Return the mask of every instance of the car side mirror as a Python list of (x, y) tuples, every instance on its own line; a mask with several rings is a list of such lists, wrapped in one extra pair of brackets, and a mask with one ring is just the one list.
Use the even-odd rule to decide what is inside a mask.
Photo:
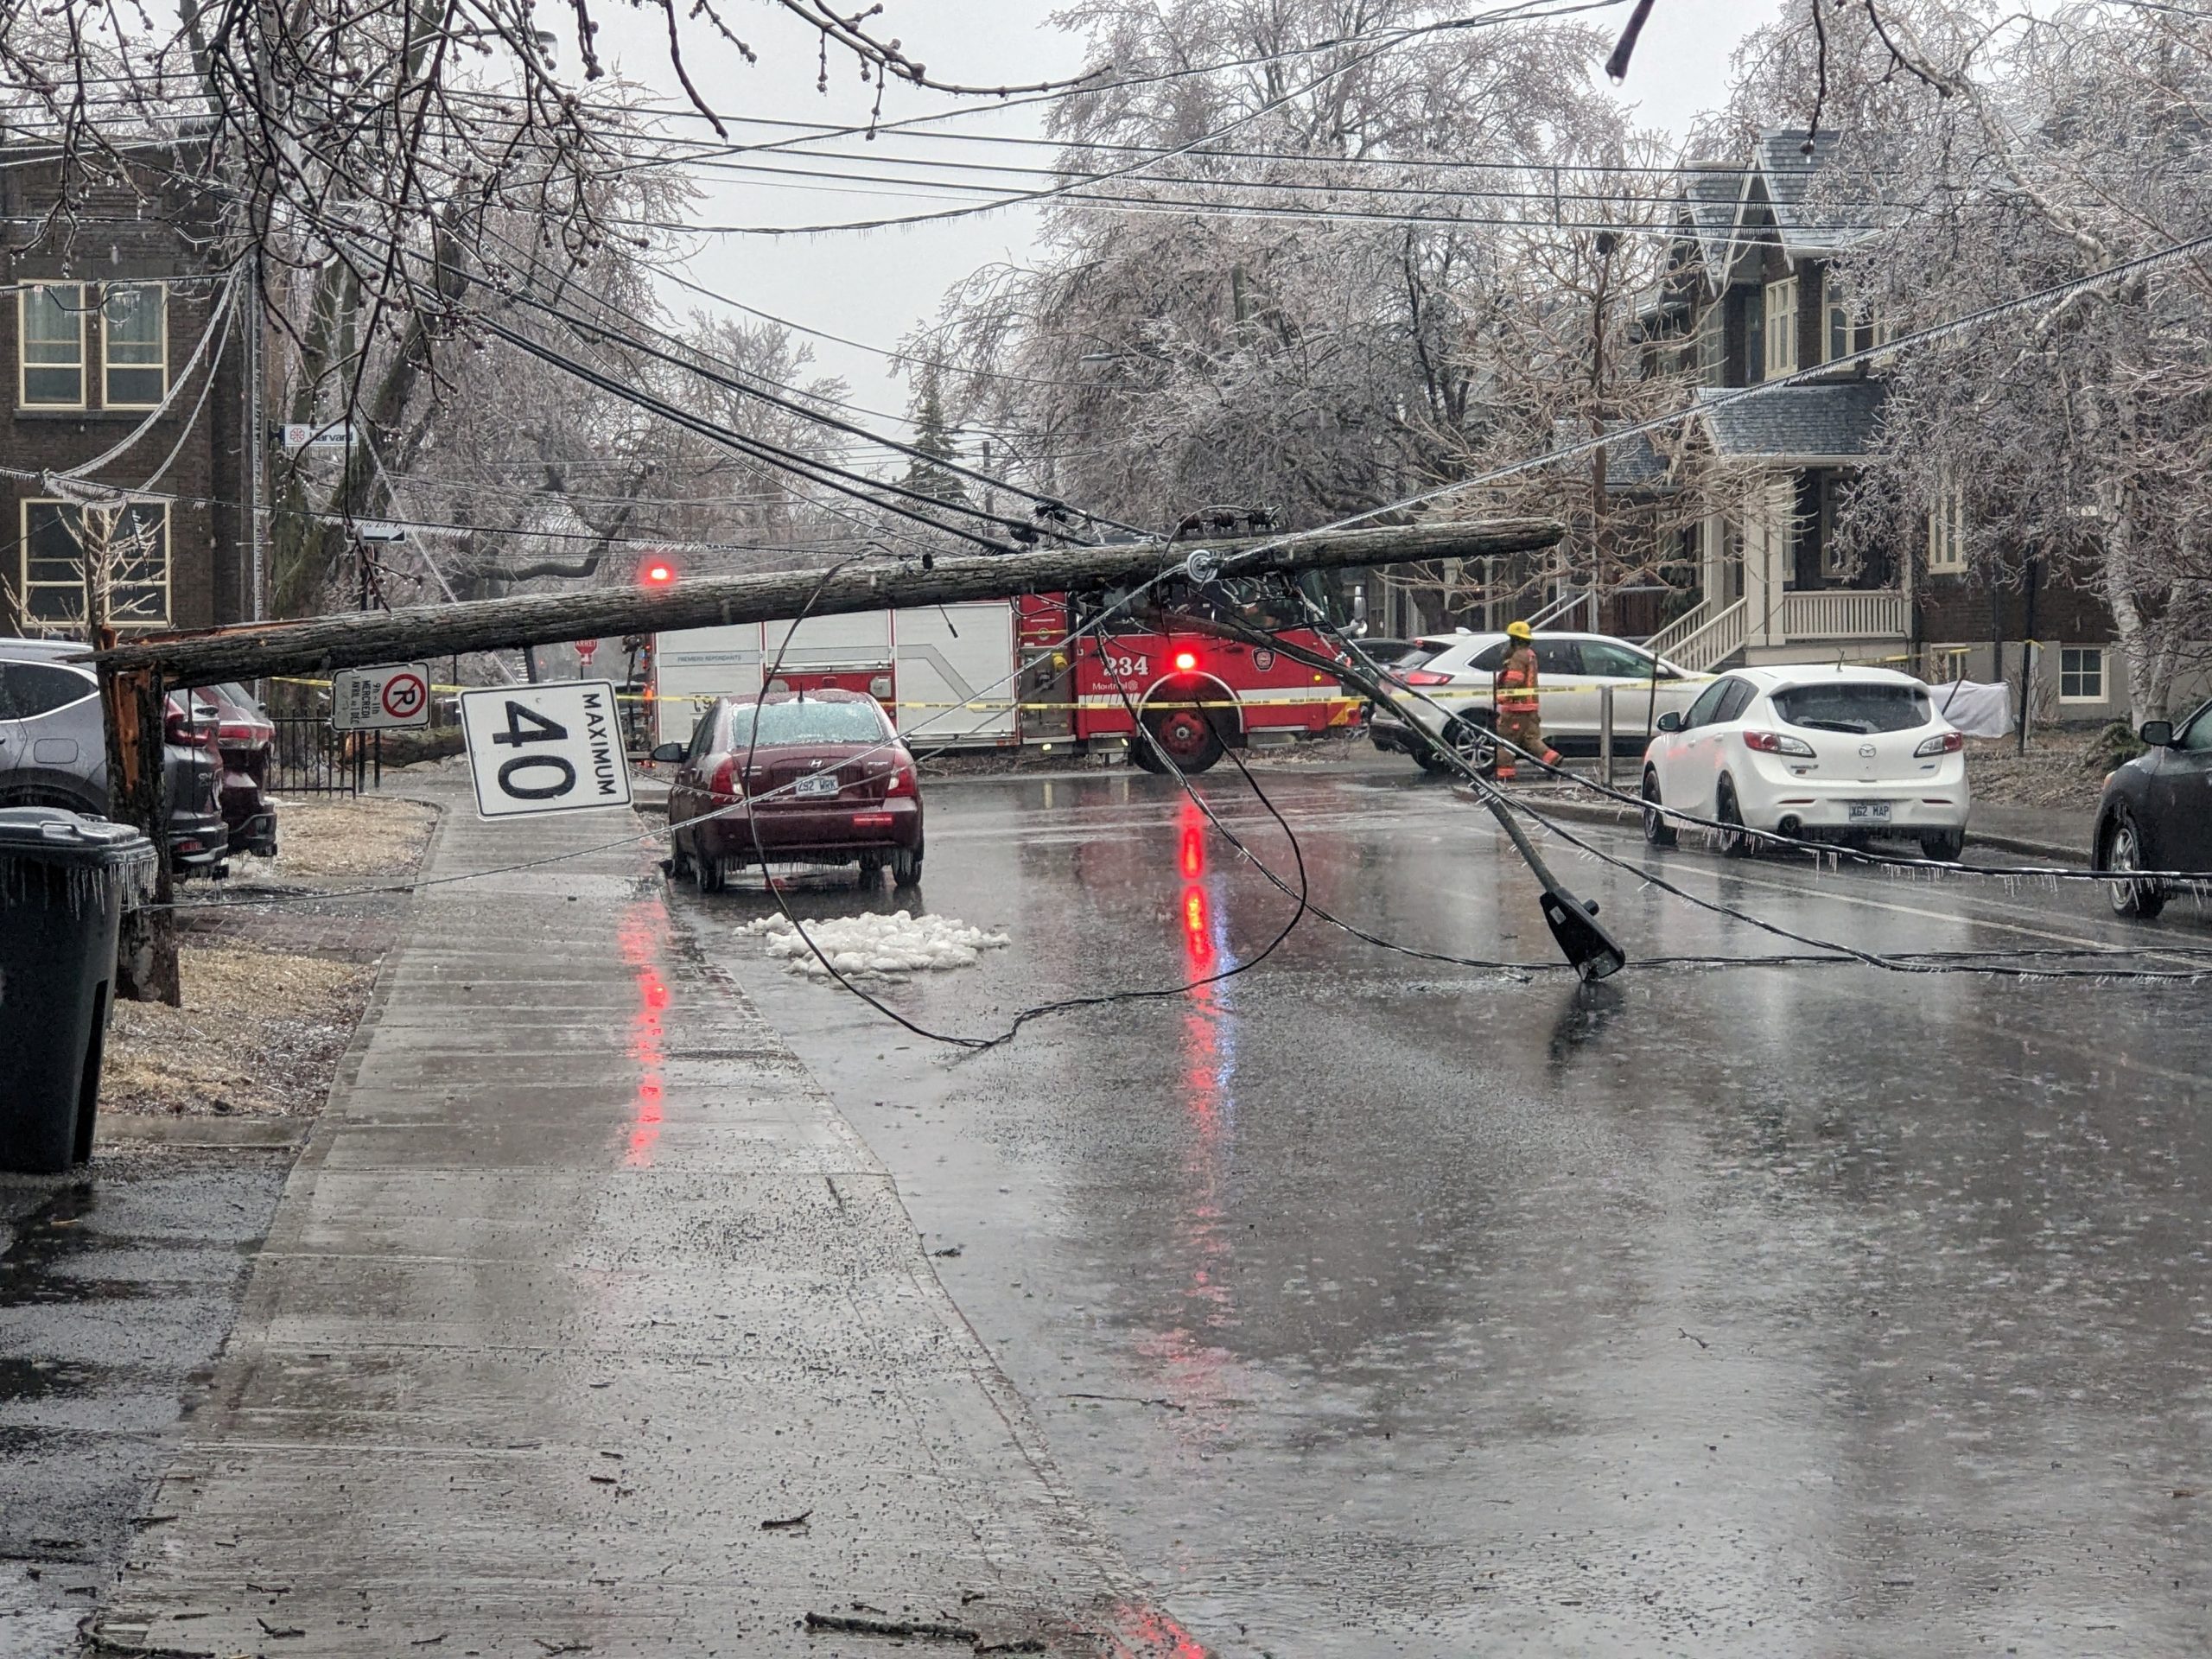
[(1675, 733), (1683, 729), (1682, 717), (1679, 712), (1670, 711), (1660, 715), (1656, 723), (1656, 730), (1661, 733)]
[(686, 758), (687, 747), (681, 743), (671, 741), (658, 745), (650, 752), (650, 759), (657, 763), (679, 763)]
[(2171, 747), (2174, 737), (2173, 723), (2167, 720), (2152, 720), (2144, 723), (2139, 733), (2141, 741), (2147, 747), (2158, 748)]

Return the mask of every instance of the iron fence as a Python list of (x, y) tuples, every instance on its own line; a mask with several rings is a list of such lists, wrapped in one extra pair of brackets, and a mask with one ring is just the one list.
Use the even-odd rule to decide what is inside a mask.
[(278, 795), (357, 796), (364, 788), (381, 786), (381, 733), (345, 733), (332, 728), (327, 716), (272, 715), (275, 736), (266, 789)]

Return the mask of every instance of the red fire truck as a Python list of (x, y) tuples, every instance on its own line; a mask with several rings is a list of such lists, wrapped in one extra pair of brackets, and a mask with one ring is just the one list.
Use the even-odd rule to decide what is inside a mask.
[[(1335, 680), (1272, 650), (1230, 641), (1188, 626), (1189, 613), (1163, 585), (1153, 602), (1116, 614), (1071, 644), (1068, 636), (1115, 602), (1119, 594), (1045, 595), (806, 619), (801, 623), (747, 624), (666, 633), (653, 643), (649, 681), (658, 741), (686, 741), (699, 707), (715, 696), (759, 692), (839, 687), (874, 695), (918, 744), (930, 747), (1031, 745), (1079, 750), (1125, 748), (1140, 765), (1154, 765), (1150, 746), (1128, 743), (1140, 718), (1183, 771), (1203, 771), (1218, 761), (1226, 747), (1288, 744), (1354, 721), (1361, 704)], [(1337, 651), (1260, 588), (1220, 583), (1195, 602), (1328, 656)]]

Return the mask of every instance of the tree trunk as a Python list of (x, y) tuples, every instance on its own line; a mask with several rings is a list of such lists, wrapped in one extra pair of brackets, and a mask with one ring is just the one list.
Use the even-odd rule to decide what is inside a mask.
[(181, 978), (172, 902), (174, 889), (167, 844), (163, 766), (164, 690), (159, 677), (148, 670), (103, 674), (111, 816), (145, 834), (155, 849), (156, 874), (151, 908), (131, 906), (124, 910), (119, 935), (114, 995), (118, 999), (181, 1007)]

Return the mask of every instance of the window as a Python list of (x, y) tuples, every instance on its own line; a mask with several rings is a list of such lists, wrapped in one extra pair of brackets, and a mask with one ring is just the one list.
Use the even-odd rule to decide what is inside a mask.
[(2212, 704), (2207, 704), (2196, 712), (2183, 732), (2176, 747), (2186, 752), (2199, 753), (2212, 751)]
[(1963, 492), (1955, 486), (1947, 486), (1940, 492), (1928, 515), (1928, 569), (1931, 575), (1957, 575), (1967, 569)]
[(1890, 314), (1878, 307), (1872, 314), (1870, 321), (1871, 338), (1871, 349), (1878, 350), (1888, 345), (1899, 331)]
[(1853, 349), (1853, 320), (1840, 278), (1831, 270), (1822, 275), (1823, 302), (1822, 326), (1823, 362), (1833, 362), (1850, 355)]
[(1575, 641), (1553, 639), (1539, 639), (1535, 643), (1539, 675), (1562, 678), (1580, 676), (1584, 671), (1579, 644)]
[(1861, 735), (1911, 730), (1929, 724), (1934, 718), (1929, 694), (1923, 685), (1905, 683), (1840, 681), (1794, 687), (1775, 693), (1772, 704), (1783, 722), (1797, 728)]
[(1702, 385), (1720, 385), (1725, 380), (1725, 341), (1723, 331), (1724, 307), (1718, 302), (1706, 305), (1699, 314), (1694, 334), (1696, 376)]
[(1653, 677), (1655, 666), (1653, 659), (1626, 646), (1605, 641), (1585, 639), (1580, 645), (1582, 672), (1588, 676), (1643, 680)]
[(1684, 716), (1681, 724), (1683, 729), (1690, 729), (1711, 723), (1717, 718), (1716, 712), (1724, 698), (1729, 695), (1731, 689), (1745, 683), (1731, 678), (1724, 678), (1713, 683), (1696, 699)]
[(168, 391), (167, 289), (160, 282), (107, 284), (102, 304), (105, 379), (103, 402), (110, 408), (150, 408), (159, 404)]
[(1765, 332), (1762, 298), (1755, 296), (1744, 306), (1745, 336), (1745, 372), (1747, 383), (1755, 383), (1763, 378), (1765, 357)]
[(167, 506), (141, 503), (114, 508), (84, 508), (54, 499), (22, 502), (21, 602), (25, 631), (81, 634), (86, 626), (88, 588), (108, 622), (119, 628), (167, 626), (169, 620), (169, 545)]
[(53, 664), (0, 660), (0, 720), (27, 720), (37, 718), (82, 701), (98, 690), (98, 680), (84, 670)]
[(731, 705), (728, 741), (733, 749), (791, 744), (830, 743), (875, 743), (888, 735), (880, 708), (873, 700), (852, 701), (795, 696)]
[(1840, 513), (1844, 485), (1842, 476), (1834, 471), (1819, 474), (1814, 530), (1818, 537), (1820, 572), (1824, 580), (1842, 580), (1852, 576), (1855, 567), (1849, 550), (1835, 531)]
[(1749, 683), (1733, 680), (1722, 682), (1727, 690), (1713, 716), (1714, 723), (1727, 723), (1738, 720), (1757, 695), (1755, 690)]
[(20, 402), (24, 407), (82, 408), (86, 402), (86, 310), (82, 283), (31, 283), (19, 289)]
[(2105, 701), (2105, 650), (2101, 647), (2063, 646), (2060, 654), (2060, 699), (2062, 702), (2101, 702)]
[(1791, 276), (1767, 284), (1764, 292), (1764, 372), (1769, 377), (1790, 374), (1798, 368), (1796, 319), (1798, 288), (1796, 277)]

